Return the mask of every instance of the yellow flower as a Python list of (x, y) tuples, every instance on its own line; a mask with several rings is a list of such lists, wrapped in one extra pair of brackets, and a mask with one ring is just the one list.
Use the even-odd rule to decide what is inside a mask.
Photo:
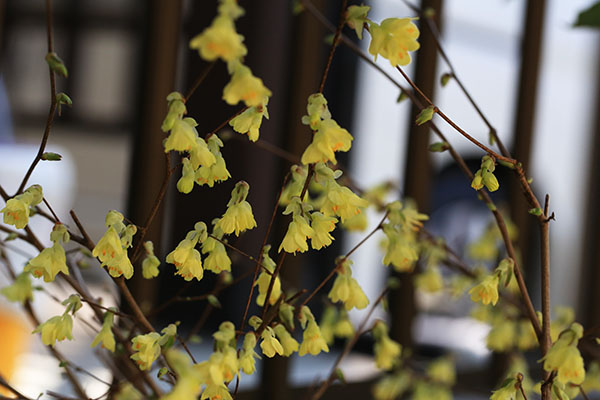
[(384, 265), (393, 265), (396, 271), (410, 271), (415, 263), (418, 259), (418, 245), (412, 232), (399, 231), (389, 224), (384, 224), (383, 229), (386, 238), (384, 247), (385, 251), (383, 262)]
[(269, 120), (269, 116), (266, 104), (268, 103), (268, 97), (266, 97), (261, 105), (249, 108), (239, 115), (232, 119), (228, 124), (233, 127), (234, 131), (243, 134), (247, 133), (250, 141), (254, 142), (258, 140), (259, 136), (259, 131), (263, 117)]
[(245, 374), (249, 375), (253, 374), (256, 370), (255, 363), (255, 358), (259, 358), (258, 354), (254, 350), (256, 343), (256, 336), (250, 332), (245, 335), (243, 344), (242, 349), (240, 353), (239, 362), (240, 367)]
[(12, 284), (7, 286), (0, 289), (0, 293), (4, 295), (9, 301), (14, 302), (18, 302), (23, 304), (27, 301), (33, 300), (33, 293), (31, 280), (29, 272), (23, 272), (17, 276), (15, 280)]
[(237, 33), (232, 19), (224, 15), (220, 15), (215, 18), (210, 27), (206, 28), (203, 32), (191, 39), (189, 44), (190, 48), (198, 50), (201, 57), (208, 61), (213, 61), (220, 57), (224, 62), (228, 62), (239, 59), (247, 54), (247, 49), (243, 43), (244, 37)]
[(315, 319), (310, 319), (306, 328), (303, 334), (303, 340), (300, 346), (298, 353), (301, 357), (309, 353), (312, 355), (318, 355), (322, 351), (329, 352), (329, 349), (325, 340), (321, 334), (319, 327), (314, 320)]
[(190, 151), (197, 145), (196, 140), (199, 137), (195, 127), (198, 124), (191, 118), (185, 118), (175, 120), (169, 136), (164, 143), (165, 154), (171, 151), (176, 151), (180, 152), (185, 151)]
[(304, 252), (308, 250), (307, 239), (311, 238), (314, 234), (314, 231), (305, 218), (299, 215), (293, 215), (293, 220), (289, 223), (288, 229), (278, 251), (281, 252), (282, 249), (289, 253)]
[(363, 309), (370, 303), (357, 281), (353, 278), (349, 262), (351, 260), (347, 260), (341, 265), (331, 290), (328, 295), (332, 302), (343, 302), (346, 310), (349, 310), (355, 307), (358, 309)]
[(196, 378), (192, 374), (186, 373), (188, 374), (179, 375), (176, 384), (171, 391), (166, 395), (160, 398), (162, 400), (180, 400), (197, 399), (201, 389), (201, 387)]
[(420, 289), (426, 292), (430, 293), (434, 293), (439, 291), (444, 288), (444, 283), (440, 272), (438, 267), (428, 267), (420, 274), (416, 276), (415, 282), (415, 286)]
[(499, 352), (506, 351), (513, 347), (516, 341), (516, 326), (515, 322), (506, 319), (502, 317), (498, 317), (493, 321), (492, 328), (487, 336), (486, 343), (488, 348)]
[(347, 130), (339, 126), (335, 120), (331, 119), (327, 119), (318, 124), (318, 129), (314, 134), (312, 142), (305, 150), (300, 161), (305, 165), (313, 163), (330, 161), (336, 165), (335, 151), (341, 151), (346, 152), (350, 149), (353, 138)]
[(277, 338), (276, 338), (272, 328), (267, 326), (261, 335), (262, 341), (260, 346), (264, 355), (271, 358), (276, 354), (283, 355), (284, 350), (281, 344)]
[(233, 71), (231, 81), (224, 87), (223, 94), (223, 98), (229, 105), (235, 105), (242, 101), (249, 107), (259, 107), (263, 102), (265, 97), (270, 97), (272, 93), (269, 89), (265, 87), (261, 79), (254, 76), (248, 67), (237, 62), (236, 65), (232, 67)]
[(367, 15), (371, 7), (362, 5), (363, 6), (350, 5), (346, 12), (346, 22), (351, 29), (354, 29), (359, 39), (363, 39), (362, 38), (363, 25), (367, 22)]
[(519, 399), (518, 394), (517, 380), (513, 378), (506, 380), (503, 386), (497, 390), (492, 392), (492, 397), (491, 395), (490, 400), (515, 400)]
[(15, 226), (17, 229), (21, 229), (25, 227), (28, 223), (29, 215), (29, 203), (23, 200), (23, 196), (17, 196), (14, 198), (10, 199), (6, 202), (6, 206), (0, 211), (4, 214), (3, 219), (4, 223)]
[(400, 371), (401, 372), (390, 375), (386, 375), (376, 383), (373, 389), (373, 397), (377, 400), (392, 400), (396, 399), (409, 388), (413, 379), (406, 372)]
[(453, 360), (449, 357), (440, 357), (431, 363), (427, 369), (427, 376), (435, 382), (450, 386), (453, 386), (456, 380), (456, 369)]
[(374, 350), (376, 366), (381, 369), (385, 370), (389, 370), (393, 368), (397, 361), (401, 353), (401, 345), (391, 339), (386, 335), (379, 340), (375, 343)]
[(229, 172), (226, 167), (225, 161), (220, 152), (215, 155), (216, 162), (210, 166), (201, 166), (196, 172), (195, 178), (197, 183), (200, 185), (208, 184), (209, 187), (213, 187), (215, 182), (221, 182), (226, 180), (231, 176)]
[(334, 181), (332, 181), (327, 186), (327, 192), (320, 210), (325, 215), (330, 216), (335, 214), (340, 217), (342, 224), (347, 219), (351, 218), (360, 213), (361, 209), (368, 206), (368, 202), (358, 196), (345, 186), (341, 186)]
[(181, 275), (187, 282), (195, 278), (199, 281), (203, 276), (203, 271), (201, 257), (200, 253), (194, 248), (197, 242), (194, 240), (186, 238), (179, 243), (175, 250), (171, 251), (166, 258), (166, 262), (176, 265), (177, 270), (176, 275)]
[(393, 67), (400, 65), (409, 65), (411, 58), (408, 51), (416, 51), (420, 46), (416, 39), (419, 37), (419, 30), (412, 21), (412, 18), (390, 18), (383, 20), (380, 26), (375, 23), (370, 23), (370, 30), (372, 38), (369, 48), (369, 53), (374, 56), (376, 61), (378, 55), (388, 59)]
[(274, 331), (282, 346), (283, 350), (283, 356), (288, 357), (299, 349), (299, 343), (296, 341), (282, 324), (278, 324), (280, 325), (275, 326)]
[(335, 217), (326, 216), (319, 212), (312, 212), (311, 217), (312, 221), (311, 226), (314, 232), (311, 238), (311, 245), (313, 249), (318, 250), (322, 248), (330, 245), (334, 239), (332, 235), (328, 232), (331, 232), (335, 229), (337, 221)]
[(492, 305), (496, 305), (498, 298), (498, 290), (499, 278), (496, 274), (485, 276), (483, 281), (474, 287), (470, 289), (468, 293), (471, 295), (471, 300), (475, 302), (481, 301), (485, 305), (492, 303)]
[(159, 271), (158, 266), (160, 265), (160, 261), (154, 254), (154, 250), (152, 241), (147, 241), (143, 244), (146, 251), (146, 256), (142, 263), (142, 274), (145, 279), (151, 279), (159, 275)]
[(41, 337), (43, 345), (54, 346), (56, 341), (62, 341), (66, 339), (71, 340), (73, 339), (72, 334), (73, 321), (71, 316), (68, 313), (61, 316), (56, 316), (41, 324), (32, 333), (41, 333)]
[(208, 237), (202, 246), (202, 254), (208, 254), (204, 261), (204, 269), (211, 271), (218, 274), (224, 271), (231, 271), (231, 260), (228, 255), (225, 246), (217, 240), (211, 237)]
[(130, 356), (139, 366), (140, 370), (149, 370), (155, 360), (159, 357), (161, 350), (158, 342), (162, 336), (156, 332), (152, 332), (147, 334), (137, 336), (132, 339), (134, 354)]
[(196, 172), (193, 167), (191, 161), (187, 158), (183, 158), (182, 163), (182, 177), (178, 180), (177, 184), (177, 188), (179, 192), (186, 194), (190, 193), (193, 189), (196, 176)]
[(115, 339), (112, 330), (114, 315), (110, 310), (106, 315), (104, 319), (102, 327), (100, 331), (96, 336), (91, 344), (92, 348), (96, 346), (101, 343), (101, 346), (112, 352), (116, 351), (115, 350)]
[(583, 332), (581, 325), (577, 323), (573, 323), (570, 329), (563, 332), (549, 350), (544, 358), (544, 369), (547, 371), (557, 370), (557, 380), (561, 383), (565, 384), (570, 383), (578, 385), (582, 383), (585, 379), (585, 372), (583, 360), (577, 347), (578, 341), (582, 336)]
[(23, 271), (30, 272), (37, 278), (43, 277), (45, 282), (50, 282), (54, 280), (56, 275), (60, 272), (64, 273), (66, 275), (70, 275), (66, 263), (66, 257), (64, 248), (57, 242), (52, 247), (44, 249), (39, 255), (29, 261)]
[(242, 202), (229, 206), (222, 218), (219, 221), (216, 226), (223, 230), (224, 234), (230, 234), (235, 232), (236, 237), (241, 232), (252, 229), (257, 226), (256, 222), (253, 215), (251, 205), (245, 200)]
[(309, 114), (302, 117), (302, 124), (309, 125), (312, 130), (316, 130), (320, 124), (322, 120), (326, 120), (331, 119), (331, 114), (327, 106), (328, 103), (324, 96), (320, 93), (317, 93), (309, 95), (307, 103), (307, 113)]
[(202, 393), (201, 400), (209, 399), (210, 400), (231, 400), (233, 399), (227, 388), (224, 384), (208, 384)]
[[(263, 306), (265, 301), (267, 292), (270, 284), (271, 278), (276, 266), (275, 262), (270, 257), (267, 251), (271, 248), (268, 244), (263, 252), (263, 259), (262, 263), (265, 269), (267, 269), (269, 273), (262, 269), (260, 274), (255, 284), (258, 288), (259, 293), (256, 300), (257, 305)], [(269, 299), (269, 304), (274, 305), (281, 295), (281, 283), (279, 277), (276, 275)]]
[(98, 258), (101, 262), (102, 266), (106, 266), (111, 276), (116, 277), (123, 275), (125, 278), (130, 279), (133, 274), (133, 267), (127, 255), (127, 253), (122, 246), (121, 239), (112, 224), (107, 230), (102, 238), (98, 242), (92, 252), (93, 256)]
[(193, 169), (196, 170), (201, 166), (206, 167), (210, 167), (216, 163), (216, 159), (215, 155), (211, 152), (206, 141), (202, 138), (198, 137), (196, 140), (196, 145), (192, 147), (189, 153), (190, 155), (190, 159)]

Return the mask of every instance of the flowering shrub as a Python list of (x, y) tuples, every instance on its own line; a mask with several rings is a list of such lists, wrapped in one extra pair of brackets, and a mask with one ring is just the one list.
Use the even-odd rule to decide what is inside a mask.
[[(347, 345), (328, 377), (312, 396), (319, 399), (333, 381), (340, 361), (362, 335), (369, 334), (374, 338), (373, 359), (382, 376), (372, 390), (376, 399), (394, 399), (411, 390), (414, 399), (450, 399), (457, 376), (451, 356), (432, 362), (422, 373), (410, 361), (411, 353), (391, 337), (385, 321), (354, 327), (348, 319), (347, 310), (380, 307), (394, 281), (390, 280), (379, 297), (370, 303), (352, 269), (352, 253), (375, 233), (382, 232), (382, 262), (396, 271), (416, 273), (415, 286), (427, 292), (449, 291), (455, 298), (467, 294), (475, 304), (473, 317), (492, 325), (486, 342), (491, 350), (515, 354), (539, 348), (542, 379), (537, 388), (543, 399), (567, 399), (599, 388), (600, 367), (594, 361), (586, 364), (578, 346), (585, 331), (567, 310), (551, 321), (550, 312), (547, 257), (540, 267), (543, 279), (541, 312), (535, 311), (513, 247), (511, 229), (488, 195), (501, 185), (494, 173), (497, 165), (515, 172), (542, 232), (547, 232), (551, 218), (547, 203), (543, 208), (529, 185), (521, 163), (500, 146), (499, 152), (472, 138), (425, 96), (400, 68), (411, 62), (411, 52), (419, 50), (417, 18), (387, 18), (378, 23), (369, 18), (369, 7), (352, 5), (343, 10), (332, 44), (321, 87), (307, 98), (306, 113), (298, 123), (304, 124), (313, 138), (286, 177), (274, 210), (289, 218), (284, 238), (270, 237), (270, 227), (256, 257), (248, 256), (256, 265), (246, 304), (253, 300), (263, 309), (261, 316), (245, 313), (239, 326), (223, 320), (214, 335), (213, 353), (205, 360), (195, 360), (172, 323), (158, 333), (123, 282), (140, 272), (146, 280), (172, 273), (193, 284), (210, 274), (219, 275), (224, 286), (234, 284), (231, 251), (240, 252), (227, 240), (268, 222), (256, 220), (247, 197), (251, 186), (242, 180), (233, 185), (229, 203), (214, 206), (219, 217), (212, 221), (198, 221), (162, 261), (155, 255), (153, 242), (143, 240), (147, 229), (114, 210), (106, 212), (106, 233), (96, 242), (86, 234), (85, 226), (76, 220), (78, 231), (69, 228), (54, 215), (39, 212), (43, 202), (50, 207), (39, 184), (26, 187), (31, 173), (40, 160), (60, 160), (60, 156), (43, 152), (58, 105), (72, 103), (66, 94), (54, 92), (56, 75), (68, 77), (67, 68), (50, 46), (47, 59), (53, 88), (49, 123), (38, 155), (14, 196), (0, 188), (5, 205), (0, 211), (9, 227), (2, 230), (37, 247), (39, 252), (1, 293), (10, 301), (21, 303), (34, 321), (38, 319), (29, 304), (34, 295), (31, 278), (43, 278), (44, 286), (60, 280), (74, 291), (64, 302), (65, 312), (39, 324), (33, 333), (40, 333), (42, 344), (52, 347), (58, 342), (73, 338), (73, 316), (84, 304), (92, 309), (97, 333), (90, 346), (99, 346), (121, 361), (113, 364), (121, 383), (106, 394), (117, 399), (147, 398), (178, 399), (233, 399), (241, 374), (254, 375), (258, 358), (316, 355), (329, 351), (335, 337), (347, 339)], [(384, 58), (401, 73), (413, 90), (403, 89), (403, 93), (422, 109), (415, 124), (433, 124), (436, 115), (482, 150), (481, 167), (474, 173), (466, 172), (472, 188), (493, 214), (497, 223), (469, 248), (472, 260), (493, 263), (504, 257), (491, 273), (465, 267), (448, 280), (440, 272), (442, 265), (456, 265), (457, 255), (438, 238), (432, 238), (423, 227), (428, 215), (420, 213), (409, 199), (389, 199), (389, 189), (383, 185), (367, 190), (349, 182), (336, 158), (337, 153), (351, 151), (354, 136), (334, 119), (322, 90), (325, 79), (346, 24), (361, 39), (369, 42), (368, 51), (373, 59)], [(269, 117), (267, 106), (273, 94), (243, 61), (248, 51), (235, 23), (246, 11), (234, 0), (219, 0), (218, 14), (211, 23), (188, 44), (207, 62), (223, 61), (231, 79), (223, 88), (222, 99), (229, 105), (243, 104), (244, 109), (223, 123), (252, 142), (260, 141), (261, 124)], [(225, 146), (217, 131), (202, 137), (196, 129), (197, 124), (186, 108), (187, 98), (175, 91), (166, 97), (163, 151), (168, 155), (173, 152), (181, 155), (181, 172), (175, 187), (186, 195), (198, 185), (227, 185), (232, 177), (220, 149)], [(338, 258), (327, 277), (312, 292), (293, 295), (279, 277), (285, 258), (330, 247), (338, 230), (364, 231), (368, 207), (384, 214), (380, 223), (353, 249)], [(90, 254), (117, 284), (130, 311), (103, 307), (86, 286), (69, 273), (75, 267), (63, 248), (69, 241)], [(526, 399), (535, 390), (522, 357), (516, 357), (505, 381), (489, 393), (491, 399)], [(52, 247), (44, 248), (28, 224), (33, 215), (53, 221)], [(319, 322), (307, 304), (331, 280), (330, 303)], [(465, 164), (440, 131), (440, 141), (429, 148), (434, 152), (450, 151), (457, 162)], [(78, 397), (88, 398), (66, 361), (63, 365)], [(130, 332), (117, 322), (122, 316), (134, 322)], [(205, 295), (210, 304), (218, 304), (218, 289)], [(157, 378), (170, 384), (166, 392), (157, 383)], [(307, 0), (303, 2), (307, 12), (316, 12)], [(143, 379), (130, 379), (133, 367)], [(276, 262), (269, 253), (276, 248)], [(541, 251), (549, 251), (545, 241)]]

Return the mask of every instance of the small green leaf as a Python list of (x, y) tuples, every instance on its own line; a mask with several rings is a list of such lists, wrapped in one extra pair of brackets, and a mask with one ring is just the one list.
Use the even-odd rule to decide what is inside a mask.
[(579, 13), (577, 20), (574, 24), (574, 27), (592, 27), (596, 28), (600, 27), (600, 2), (595, 3), (595, 4)]
[(497, 208), (494, 203), (490, 203), (492, 202), (488, 203), (487, 202), (487, 206), (489, 210), (493, 212), (497, 210)]
[(41, 160), (52, 161), (59, 161), (63, 158), (62, 157), (60, 154), (51, 152), (46, 152), (42, 154), (41, 159)]
[(434, 111), (434, 107), (430, 106), (422, 110), (419, 114), (416, 119), (416, 124), (420, 126), (429, 121), (433, 118)]
[(52, 71), (64, 77), (68, 77), (68, 71), (61, 58), (55, 53), (51, 52), (46, 55), (45, 59), (49, 66)]
[(338, 367), (335, 371), (336, 377), (339, 381), (345, 384), (346, 384), (345, 375), (344, 377), (343, 371), (339, 368)]
[(217, 297), (211, 294), (207, 298), (207, 300), (211, 306), (212, 306), (219, 309), (223, 307)]
[(443, 152), (449, 149), (450, 145), (446, 142), (437, 142), (432, 144), (431, 144), (428, 149), (432, 152)]
[(14, 232), (13, 233), (9, 233), (4, 240), (5, 241), (10, 241), (14, 240), (18, 238), (18, 234)]
[(452, 74), (450, 73), (445, 73), (441, 76), (440, 80), (441, 86), (444, 87), (447, 85), (452, 77)]
[(528, 210), (528, 213), (537, 216), (541, 216), (542, 214), (542, 209), (540, 208), (532, 208)]
[(165, 367), (161, 367), (163, 368), (160, 368), (157, 374), (157, 377), (160, 378), (165, 375), (168, 371), (169, 370)]
[(333, 42), (335, 35), (333, 34), (329, 34), (324, 37), (324, 43), (331, 46), (333, 43)]
[(512, 163), (501, 160), (497, 160), (498, 164), (502, 165), (503, 166), (510, 169), (514, 169), (516, 168), (514, 164)]
[(392, 276), (387, 279), (387, 287), (389, 287), (391, 289), (396, 289), (400, 287), (401, 285), (400, 280), (397, 278)]
[(65, 367), (69, 365), (68, 361), (63, 361), (65, 360), (59, 362), (59, 366), (60, 368)]
[(400, 103), (408, 98), (408, 95), (403, 91), (402, 90), (397, 98), (396, 102), (399, 103)]
[(62, 111), (62, 105), (67, 105), (68, 107), (72, 107), (72, 102), (71, 98), (67, 95), (65, 93), (61, 92), (56, 95), (57, 108), (57, 112), (59, 116), (61, 115)]

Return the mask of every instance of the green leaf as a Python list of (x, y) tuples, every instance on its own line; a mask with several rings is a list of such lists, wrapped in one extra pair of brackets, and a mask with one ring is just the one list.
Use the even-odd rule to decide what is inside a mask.
[(428, 147), (429, 151), (434, 152), (443, 152), (449, 149), (449, 144), (446, 142), (437, 142), (432, 144)]
[(160, 378), (165, 375), (168, 371), (169, 370), (165, 367), (161, 367), (163, 368), (160, 368), (158, 372), (157, 377)]
[(338, 367), (335, 371), (336, 377), (338, 380), (345, 384), (346, 384), (345, 375), (344, 377), (343, 371), (339, 368)]
[(219, 309), (223, 307), (217, 297), (211, 294), (207, 298), (207, 300), (211, 306), (212, 306)]
[(440, 80), (441, 86), (444, 87), (446, 86), (452, 77), (452, 74), (450, 73), (445, 73), (441, 76)]
[(62, 105), (66, 105), (70, 107), (72, 107), (72, 102), (71, 98), (67, 95), (65, 93), (61, 92), (56, 95), (57, 108), (57, 112), (60, 117), (62, 110)]
[(41, 160), (52, 161), (59, 161), (63, 158), (62, 157), (60, 154), (51, 152), (46, 152), (42, 154), (41, 159)]
[(324, 43), (331, 46), (333, 43), (333, 42), (335, 35), (333, 34), (329, 34), (324, 37)]
[(61, 58), (55, 53), (51, 52), (46, 55), (45, 59), (49, 66), (52, 71), (64, 77), (68, 77), (68, 71)]
[(600, 2), (595, 3), (595, 4), (579, 13), (577, 20), (574, 24), (574, 27), (591, 27), (596, 28), (600, 27)]
[(4, 240), (5, 241), (10, 241), (14, 240), (18, 238), (18, 234), (14, 232), (13, 233), (9, 233)]
[(416, 119), (416, 124), (420, 126), (429, 121), (433, 118), (434, 112), (434, 108), (435, 107), (431, 106), (422, 110), (419, 114)]
[(542, 209), (540, 208), (532, 208), (528, 210), (528, 213), (537, 216), (541, 216), (542, 214)]
[(402, 90), (398, 97), (396, 101), (398, 103), (400, 103), (408, 98), (408, 95), (403, 91)]

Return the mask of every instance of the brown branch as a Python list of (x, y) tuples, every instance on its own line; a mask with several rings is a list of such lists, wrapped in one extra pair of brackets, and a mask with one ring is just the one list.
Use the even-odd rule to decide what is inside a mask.
[(328, 56), (325, 68), (322, 75), (321, 81), (319, 87), (319, 93), (323, 93), (325, 84), (331, 65), (336, 48), (337, 47), (342, 30), (345, 23), (346, 8), (347, 4), (347, 0), (342, 0), (339, 18), (338, 25), (336, 29), (331, 47)]
[(187, 102), (192, 95), (193, 95), (200, 85), (206, 78), (216, 63), (216, 62), (213, 61), (208, 64), (203, 70), (195, 81), (191, 88), (187, 92), (184, 97), (184, 102)]

